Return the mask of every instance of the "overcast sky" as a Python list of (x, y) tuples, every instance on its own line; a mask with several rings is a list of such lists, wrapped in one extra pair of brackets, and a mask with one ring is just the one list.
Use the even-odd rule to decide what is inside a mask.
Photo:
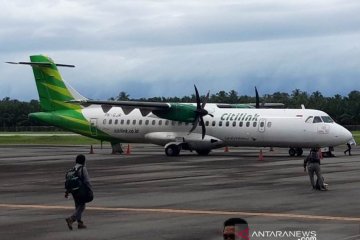
[(241, 95), (254, 95), (254, 85), (263, 95), (279, 91), (290, 93), (296, 88), (311, 93), (318, 90), (326, 96), (332, 96), (336, 94), (346, 95), (353, 90), (360, 90), (360, 0), (250, 0), (228, 1), (221, 0), (183, 1), (157, 1), (79, 0), (75, 1), (21, 0), (0, 0), (1, 11), (0, 22), (0, 98), (7, 97), (23, 100), (38, 99), (32, 72), (30, 67), (4, 64), (5, 61), (28, 61), (31, 54), (46, 54), (59, 63), (74, 64), (76, 68), (61, 68), (60, 70), (65, 80), (86, 97), (94, 99), (106, 99), (117, 96), (120, 91), (125, 91), (133, 98), (161, 96), (179, 96), (194, 94), (193, 84), (197, 84), (200, 93), (236, 90)]

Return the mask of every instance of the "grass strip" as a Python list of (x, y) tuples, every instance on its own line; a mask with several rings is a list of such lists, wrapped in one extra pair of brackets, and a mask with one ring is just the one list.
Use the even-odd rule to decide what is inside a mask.
[(80, 145), (97, 144), (101, 143), (99, 142), (101, 141), (90, 138), (82, 136), (61, 136), (57, 135), (53, 136), (27, 136), (16, 135), (12, 136), (0, 136), (0, 144), (4, 145), (9, 144), (40, 144), (61, 145)]

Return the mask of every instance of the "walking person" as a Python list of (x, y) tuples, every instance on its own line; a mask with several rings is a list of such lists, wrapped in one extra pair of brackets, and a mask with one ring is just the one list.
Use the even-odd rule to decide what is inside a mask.
[(351, 143), (349, 142), (345, 145), (347, 145), (347, 148), (344, 152), (345, 156), (348, 151), (350, 157), (351, 155)]
[[(320, 157), (318, 151), (320, 149), (314, 148), (312, 148), (309, 155), (305, 158), (304, 163), (304, 171), (306, 171), (306, 166), (310, 178), (310, 182), (314, 190), (323, 190), (321, 191), (327, 190), (326, 185), (328, 184), (324, 184), (323, 178), (321, 173), (320, 164)], [(317, 180), (315, 184), (314, 177), (314, 174), (316, 174), (317, 178)]]
[(66, 176), (65, 187), (66, 189), (65, 194), (65, 198), (69, 198), (69, 193), (71, 193), (73, 197), (75, 205), (75, 211), (70, 217), (66, 218), (66, 222), (69, 229), (71, 230), (73, 229), (72, 224), (76, 221), (78, 224), (78, 229), (84, 229), (88, 227), (83, 223), (82, 219), (82, 215), (85, 209), (87, 202), (93, 201), (93, 194), (89, 176), (85, 163), (86, 160), (84, 155), (81, 154), (76, 157), (76, 163), (74, 167), (67, 172)]

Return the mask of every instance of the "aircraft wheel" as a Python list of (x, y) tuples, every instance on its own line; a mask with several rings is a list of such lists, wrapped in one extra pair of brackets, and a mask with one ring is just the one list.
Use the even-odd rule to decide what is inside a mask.
[(172, 144), (174, 145), (169, 145), (169, 146), (165, 148), (165, 152), (167, 156), (178, 156), (180, 152), (180, 150), (179, 146)]
[(296, 152), (294, 148), (290, 148), (289, 151), (289, 155), (293, 157), (294, 155), (295, 157)]
[(300, 155), (301, 157), (303, 153), (303, 149), (301, 148), (296, 148), (296, 155), (300, 157)]
[(203, 156), (207, 156), (210, 152), (212, 150), (206, 150), (208, 149), (204, 150), (196, 150), (197, 154)]

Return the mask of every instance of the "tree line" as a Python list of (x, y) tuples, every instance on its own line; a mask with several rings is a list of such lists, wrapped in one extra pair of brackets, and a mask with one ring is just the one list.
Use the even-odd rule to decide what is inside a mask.
[[(260, 104), (264, 102), (271, 103), (281, 103), (285, 104), (285, 108), (301, 108), (301, 104), (310, 109), (316, 109), (321, 110), (327, 113), (338, 123), (342, 125), (360, 125), (360, 91), (352, 91), (346, 96), (342, 96), (338, 94), (331, 97), (324, 97), (318, 90), (310, 94), (304, 91), (296, 89), (290, 94), (283, 92), (276, 92), (272, 94), (267, 94), (260, 97)], [(39, 101), (37, 100), (32, 100), (28, 102), (21, 101), (7, 97), (5, 97), (0, 102), (0, 126), (4, 129), (9, 127), (28, 126), (39, 126), (39, 123), (30, 122), (27, 116), (29, 113), (41, 111)], [(256, 101), (255, 96), (239, 95), (236, 91), (232, 90), (228, 92), (224, 91), (223, 90), (209, 96), (209, 102), (214, 103), (228, 103), (232, 104), (239, 103), (255, 103)], [(158, 97), (134, 99), (130, 97), (130, 95), (125, 92), (120, 92), (118, 96), (110, 98), (109, 100), (119, 100), (117, 101), (128, 100), (147, 101), (156, 102), (195, 102), (195, 95), (179, 97)]]

